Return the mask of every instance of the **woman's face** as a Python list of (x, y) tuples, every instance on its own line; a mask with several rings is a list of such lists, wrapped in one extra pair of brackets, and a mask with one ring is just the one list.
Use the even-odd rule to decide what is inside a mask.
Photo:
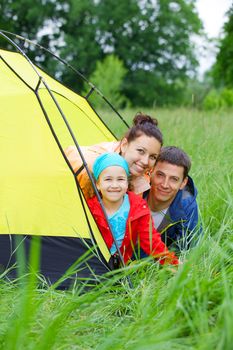
[(161, 146), (160, 142), (153, 137), (150, 137), (144, 134), (141, 135), (134, 140), (129, 143), (125, 137), (121, 143), (121, 154), (125, 159), (128, 163), (131, 176), (139, 176), (143, 174), (154, 166), (157, 158), (160, 152)]

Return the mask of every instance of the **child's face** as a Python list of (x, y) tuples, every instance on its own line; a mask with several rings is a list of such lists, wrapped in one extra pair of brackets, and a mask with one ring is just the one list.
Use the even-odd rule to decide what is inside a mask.
[(128, 180), (127, 175), (125, 171), (122, 167), (118, 166), (110, 166), (103, 170), (100, 175), (97, 182), (97, 189), (101, 192), (103, 201), (105, 204), (110, 203), (122, 203), (123, 199), (128, 187)]

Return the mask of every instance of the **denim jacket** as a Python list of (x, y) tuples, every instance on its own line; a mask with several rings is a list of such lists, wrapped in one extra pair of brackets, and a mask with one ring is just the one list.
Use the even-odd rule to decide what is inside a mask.
[[(197, 195), (197, 190), (191, 177), (188, 177), (188, 182), (183, 190), (179, 190), (160, 224), (157, 229), (161, 234), (163, 242), (167, 245), (170, 249), (178, 251), (185, 250), (195, 245), (200, 237), (202, 230), (201, 226), (198, 226), (198, 207), (196, 199)], [(145, 191), (143, 196), (145, 199), (148, 197), (149, 191)]]

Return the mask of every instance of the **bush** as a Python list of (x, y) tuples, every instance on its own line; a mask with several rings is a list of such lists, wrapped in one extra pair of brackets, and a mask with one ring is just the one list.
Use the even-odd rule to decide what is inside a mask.
[(221, 99), (221, 103), (223, 107), (232, 107), (233, 105), (233, 90), (231, 89), (224, 88), (226, 89), (222, 90), (220, 97)]
[[(129, 102), (126, 97), (121, 94), (122, 83), (127, 71), (122, 62), (119, 58), (113, 55), (109, 55), (102, 61), (98, 61), (97, 64), (96, 69), (89, 79), (91, 83), (95, 85), (98, 90), (111, 102), (115, 108), (119, 108), (129, 106)], [(92, 94), (90, 100), (94, 107), (104, 108), (106, 106), (106, 102), (96, 93)], [(87, 91), (83, 93), (87, 95)]]
[(220, 106), (220, 97), (217, 91), (215, 90), (211, 90), (207, 95), (204, 100), (203, 102), (203, 106), (204, 110), (211, 110), (218, 109)]
[(205, 98), (203, 102), (203, 108), (206, 110), (211, 110), (223, 108), (223, 109), (233, 107), (233, 91), (232, 89), (224, 88), (223, 90), (219, 91), (212, 89)]

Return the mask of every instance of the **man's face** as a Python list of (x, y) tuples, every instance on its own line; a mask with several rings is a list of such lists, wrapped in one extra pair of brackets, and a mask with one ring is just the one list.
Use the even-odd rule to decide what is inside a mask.
[(181, 166), (174, 165), (167, 162), (158, 162), (155, 166), (154, 170), (151, 176), (151, 186), (152, 196), (153, 200), (157, 203), (163, 203), (167, 207), (169, 207), (176, 195), (179, 190), (184, 188), (187, 183), (188, 178), (183, 179), (184, 173), (184, 168)]

